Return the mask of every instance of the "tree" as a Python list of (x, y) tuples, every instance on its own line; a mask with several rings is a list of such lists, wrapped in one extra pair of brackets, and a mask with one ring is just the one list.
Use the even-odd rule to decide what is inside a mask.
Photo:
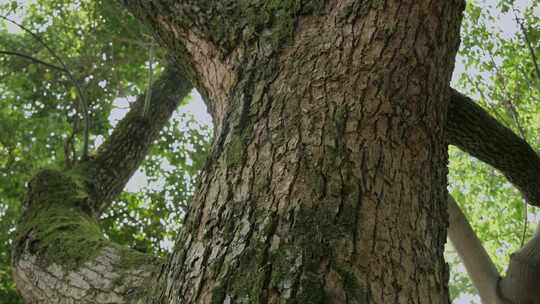
[[(458, 40), (463, 1), (367, 2), (214, 2), (124, 1), (124, 5), (153, 30), (161, 45), (173, 56), (171, 65), (152, 89), (149, 97), (140, 97), (135, 107), (96, 154), (66, 170), (42, 170), (31, 180), (13, 254), (17, 285), (27, 302), (81, 303), (154, 301), (158, 303), (296, 303), (439, 303), (448, 302), (447, 271), (442, 254), (446, 236), (447, 215), (446, 164), (448, 143), (454, 144), (503, 171), (532, 204), (538, 204), (538, 189), (535, 185), (538, 157), (530, 147), (469, 100), (448, 87)], [(116, 245), (102, 237), (96, 218), (106, 209), (144, 157), (149, 145), (179, 100), (191, 87), (192, 82), (204, 95), (216, 125), (214, 146), (174, 252), (162, 268), (157, 260)], [(524, 296), (511, 288), (513, 277), (509, 276), (500, 289), (506, 298)], [(517, 283), (527, 283), (532, 277), (516, 277)], [(514, 169), (521, 165), (529, 174)], [(534, 255), (523, 260), (534, 263)]]
[[(58, 62), (36, 38), (8, 21), (0, 23), (0, 153), (0, 288), (0, 303), (21, 304), (11, 277), (10, 254), (15, 225), (20, 215), (20, 206), (24, 195), (26, 182), (39, 170), (45, 168), (62, 168), (82, 151), (82, 116), (77, 111), (78, 97), (63, 70), (49, 67)], [(48, 0), (38, 2), (14, 1), (0, 5), (0, 14), (9, 16), (33, 33), (62, 59), (82, 88), (90, 110), (90, 155), (95, 154), (94, 150), (104, 138), (108, 138), (117, 118), (128, 110), (132, 97), (148, 88), (148, 73), (145, 62), (149, 60), (149, 51), (152, 39), (141, 26), (115, 3), (110, 1), (80, 1)], [(174, 239), (175, 231), (193, 190), (194, 176), (204, 163), (210, 130), (203, 128), (185, 113), (184, 105), (188, 102), (184, 99), (166, 127), (162, 129), (141, 167), (150, 184), (134, 194), (132, 185), (129, 192), (122, 193), (99, 220), (104, 233), (109, 239), (144, 252), (162, 256), (169, 251), (167, 243)], [(158, 75), (162, 68), (162, 51), (155, 48), (154, 74)], [(17, 55), (5, 55), (2, 51), (8, 51)], [(38, 64), (37, 59), (50, 65)], [(167, 163), (167, 168), (162, 168), (161, 163)]]

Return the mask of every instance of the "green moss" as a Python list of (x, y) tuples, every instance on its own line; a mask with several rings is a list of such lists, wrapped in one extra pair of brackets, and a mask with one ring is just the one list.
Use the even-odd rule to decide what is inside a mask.
[(342, 280), (345, 291), (349, 299), (356, 300), (356, 303), (368, 303), (369, 299), (368, 289), (362, 284), (358, 280), (354, 274), (349, 267), (338, 267), (336, 269)]
[(220, 285), (216, 287), (215, 287), (212, 292), (212, 297), (211, 304), (221, 304), (225, 300), (226, 292), (225, 287)]
[[(56, 263), (70, 267), (74, 267), (96, 255), (101, 247), (105, 245), (106, 241), (96, 219), (86, 211), (85, 201), (88, 197), (84, 179), (75, 172), (63, 172), (56, 170), (46, 169), (37, 173), (29, 184), (29, 189), (24, 212), (17, 230), (17, 241), (16, 246), (23, 246), (26, 240), (30, 240), (30, 250), (42, 257), (45, 263)], [(17, 248), (15, 252), (20, 252), (23, 248)]]
[(328, 301), (324, 286), (324, 283), (321, 276), (316, 272), (304, 272), (304, 277), (301, 283), (302, 288), (297, 295), (296, 299), (298, 303), (323, 304), (328, 302)]
[[(160, 265), (163, 265), (164, 261), (163, 259), (150, 255), (145, 254), (127, 247), (112, 243), (107, 245), (118, 250), (118, 255), (121, 257), (120, 264), (118, 264), (119, 269), (129, 270), (134, 269), (140, 269), (143, 264), (150, 269), (158, 270)], [(154, 276), (150, 275), (146, 280), (146, 284), (141, 284), (142, 288), (136, 290), (130, 294), (128, 300), (139, 299), (155, 294), (154, 286)], [(122, 285), (125, 278), (121, 276), (116, 279), (115, 285)]]
[[(267, 269), (260, 267), (264, 260), (265, 250), (265, 244), (258, 242), (255, 244), (250, 244), (251, 248), (246, 250), (238, 263), (238, 269), (229, 280), (230, 284), (228, 290), (228, 294), (235, 298), (238, 303), (259, 303), (261, 291), (266, 288)], [(216, 300), (223, 290), (216, 289)]]
[(300, 1), (296, 0), (272, 0), (255, 2), (247, 0), (234, 0), (212, 1), (199, 1), (199, 15), (177, 21), (187, 28), (193, 27), (195, 22), (199, 27), (205, 27), (211, 39), (226, 53), (237, 47), (240, 42), (247, 43), (256, 41), (262, 45), (269, 44), (270, 48), (274, 50), (289, 40), (294, 32), (295, 25), (300, 15), (311, 15), (319, 13), (324, 9), (325, 1), (319, 0)]
[(339, 17), (340, 21), (351, 21), (359, 17), (365, 16), (372, 10), (378, 9), (384, 6), (384, 1), (380, 0), (362, 0), (360, 1), (356, 1), (350, 2), (347, 7), (343, 9)]
[(121, 263), (118, 267), (125, 269), (131, 269), (140, 268), (141, 265), (152, 265), (156, 266), (162, 264), (164, 260), (155, 256), (149, 255), (127, 247), (112, 243), (111, 242), (111, 246), (118, 250), (119, 254), (122, 258)]
[(225, 153), (225, 159), (228, 167), (233, 167), (233, 168), (237, 167), (241, 164), (243, 157), (244, 153), (245, 145), (241, 137), (239, 136), (234, 136), (229, 144), (227, 145)]

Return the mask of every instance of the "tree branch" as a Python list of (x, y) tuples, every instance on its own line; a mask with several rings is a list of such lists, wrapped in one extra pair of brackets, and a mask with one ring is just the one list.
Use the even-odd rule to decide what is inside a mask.
[(449, 194), (448, 202), (449, 222), (448, 235), (452, 243), (464, 265), (470, 278), (477, 289), (483, 303), (490, 304), (499, 303), (497, 291), (498, 282), (500, 277), (499, 273), (483, 246), (480, 240), (470, 225), (467, 219), (453, 198)]
[(19, 291), (27, 303), (89, 303), (141, 303), (151, 287), (150, 282), (158, 271), (162, 262), (158, 259), (112, 243), (103, 235), (96, 217), (107, 208), (114, 197), (121, 192), (127, 182), (147, 154), (150, 145), (157, 139), (159, 132), (169, 119), (181, 100), (190, 92), (191, 86), (179, 71), (169, 66), (153, 85), (147, 117), (142, 115), (146, 96), (140, 96), (125, 118), (119, 123), (112, 134), (100, 148), (95, 158), (89, 159), (66, 171), (52, 170), (42, 170), (30, 181), (27, 197), (23, 206), (23, 214), (17, 228), (12, 257), (14, 276)]
[[(451, 88), (451, 99), (449, 104), (447, 132), (449, 143), (454, 145), (498, 169), (506, 176), (508, 180), (518, 188), (528, 203), (540, 206), (540, 159), (533, 149), (523, 140), (509, 129), (505, 127), (467, 97)], [(537, 287), (540, 280), (540, 226), (538, 226), (536, 234), (519, 250), (512, 254), (506, 275), (499, 283), (500, 291), (497, 302), (493, 302), (494, 278), (498, 275), (476, 235), (451, 197), (449, 203), (450, 222), (449, 236), (465, 265), (468, 273), (485, 303), (539, 303), (540, 291)]]
[(40, 64), (46, 67), (53, 69), (58, 70), (62, 72), (66, 72), (67, 71), (63, 68), (36, 58), (29, 55), (24, 54), (16, 52), (0, 50), (0, 54), (1, 54), (20, 57), (28, 60), (37, 64)]
[(85, 124), (84, 132), (83, 136), (84, 136), (82, 156), (83, 160), (87, 158), (89, 142), (89, 121), (88, 104), (83, 91), (79, 83), (69, 69), (65, 63), (47, 43), (38, 35), (23, 25), (5, 16), (0, 15), (0, 19), (4, 20), (15, 25), (27, 33), (31, 36), (46, 49), (61, 66), (68, 77), (73, 84), (77, 91), (82, 110), (82, 114)]
[(143, 114), (146, 101), (145, 94), (139, 97), (123, 120), (119, 122), (112, 134), (98, 149), (97, 156), (89, 161), (89, 165), (92, 167), (90, 179), (92, 183), (91, 208), (99, 215), (108, 207), (112, 199), (121, 192), (130, 178), (140, 165), (147, 153), (150, 146), (158, 137), (160, 131), (172, 115), (181, 100), (189, 94), (192, 88), (190, 83), (179, 70), (171, 66), (165, 69), (160, 77), (151, 87), (151, 97), (148, 101), (148, 111), (145, 117)]
[(149, 281), (159, 269), (160, 260), (112, 243), (105, 238), (95, 217), (85, 208), (88, 195), (84, 178), (76, 171), (41, 170), (30, 182), (27, 197), (23, 205), (23, 214), (17, 228), (17, 233), (13, 248), (12, 261), (14, 279), (18, 289), (26, 303), (56, 304), (61, 303), (135, 303), (148, 291)]
[(469, 98), (455, 90), (451, 88), (447, 125), (447, 134), (449, 143), (458, 147), (462, 150), (500, 170), (512, 184), (518, 188), (528, 203), (540, 207), (540, 158), (527, 142), (522, 139), (509, 129), (501, 124), (473, 101)]

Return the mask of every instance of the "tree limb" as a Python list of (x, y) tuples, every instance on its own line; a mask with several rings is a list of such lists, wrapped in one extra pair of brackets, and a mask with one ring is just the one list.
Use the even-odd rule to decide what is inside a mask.
[(27, 303), (49, 303), (53, 304), (72, 303), (134, 303), (143, 296), (149, 281), (159, 268), (160, 260), (117, 245), (107, 240), (100, 229), (98, 222), (86, 207), (85, 201), (89, 198), (86, 187), (87, 181), (76, 171), (41, 170), (29, 183), (28, 192), (23, 207), (23, 214), (18, 225), (12, 253), (13, 276), (21, 295)]
[(529, 144), (500, 123), (468, 97), (451, 88), (447, 125), (447, 135), (449, 143), (456, 146), (462, 150), (500, 170), (512, 184), (518, 188), (528, 203), (540, 207), (540, 158)]
[(96, 214), (101, 214), (109, 205), (112, 199), (119, 194), (141, 163), (146, 155), (150, 146), (157, 138), (160, 131), (172, 115), (181, 100), (187, 96), (192, 88), (190, 82), (184, 78), (184, 74), (172, 67), (167, 67), (149, 91), (152, 91), (146, 116), (142, 115), (146, 99), (145, 95), (139, 96), (126, 117), (117, 125), (112, 134), (100, 147), (97, 152), (97, 156), (89, 160), (90, 170), (92, 184), (91, 207)]
[(471, 280), (478, 291), (483, 303), (490, 304), (494, 304), (498, 303), (497, 287), (500, 276), (498, 271), (483, 246), (480, 240), (470, 225), (467, 219), (458, 206), (453, 197), (449, 195), (448, 202), (449, 221), (448, 236), (464, 265)]
[[(449, 143), (454, 145), (498, 169), (504, 174), (511, 183), (519, 189), (527, 202), (536, 206), (540, 206), (540, 159), (533, 149), (523, 140), (509, 129), (503, 126), (469, 98), (451, 88), (451, 99), (449, 105), (447, 131)], [(499, 283), (499, 302), (494, 302), (494, 278), (498, 275), (484, 249), (454, 200), (450, 197), (449, 202), (450, 223), (449, 236), (465, 265), (468, 273), (485, 303), (523, 303), (540, 304), (540, 291), (537, 287), (540, 280), (540, 226), (538, 226), (536, 234), (520, 249), (511, 255), (510, 262), (506, 275)]]
[(100, 148), (96, 157), (87, 160), (68, 170), (42, 170), (30, 181), (27, 195), (13, 248), (12, 260), (14, 276), (18, 289), (27, 303), (61, 304), (66, 303), (140, 303), (151, 287), (150, 282), (158, 271), (162, 262), (158, 259), (112, 243), (102, 234), (97, 217), (122, 190), (147, 153), (150, 145), (157, 139), (159, 132), (169, 119), (181, 100), (190, 92), (191, 86), (175, 68), (169, 66), (154, 85), (147, 117), (142, 117), (145, 97), (141, 95), (125, 118), (119, 123), (112, 134)]

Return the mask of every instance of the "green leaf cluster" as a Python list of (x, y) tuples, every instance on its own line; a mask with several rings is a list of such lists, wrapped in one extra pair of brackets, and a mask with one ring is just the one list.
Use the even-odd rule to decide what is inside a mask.
[[(476, 0), (467, 2), (466, 14), (462, 27), (462, 42), (458, 59), (462, 66), (461, 74), (456, 77), (454, 86), (471, 96), (485, 109), (502, 123), (526, 140), (537, 152), (540, 145), (540, 76), (535, 71), (531, 54), (519, 23), (523, 23), (529, 42), (537, 57), (540, 53), (540, 0), (522, 1), (504, 0), (494, 1)], [(524, 223), (525, 206), (521, 195), (505, 178), (502, 174), (489, 166), (450, 146), (449, 190), (464, 211), (497, 267), (503, 275), (508, 263), (509, 255), (520, 247), (524, 231)], [(458, 298), (476, 293), (472, 285), (452, 248), (448, 248), (447, 257), (452, 269), (450, 287), (452, 298)], [(530, 237), (535, 226), (538, 210), (528, 207), (529, 223), (526, 230), (526, 236)], [(476, 299), (471, 301), (481, 303)]]
[[(0, 1), (0, 15), (10, 18), (32, 32), (60, 57), (79, 84), (88, 103), (90, 123), (89, 128), (91, 149), (95, 151), (98, 145), (111, 134), (117, 114), (129, 110), (120, 106), (146, 90), (148, 86), (148, 72), (149, 50), (153, 40), (147, 31), (115, 1), (101, 0), (39, 0), (31, 1)], [(0, 303), (22, 303), (14, 288), (10, 267), (10, 253), (16, 222), (20, 215), (20, 207), (25, 191), (26, 183), (39, 168), (47, 167), (62, 168), (81, 156), (84, 126), (78, 92), (65, 72), (19, 56), (0, 54)], [(211, 131), (209, 127), (197, 123), (192, 116), (178, 112), (164, 130), (141, 169), (150, 182), (149, 186), (122, 194), (113, 208), (103, 218), (103, 229), (108, 238), (122, 244), (129, 245), (141, 251), (162, 254), (169, 249), (181, 222), (181, 218), (193, 192), (196, 176), (202, 165), (209, 146)], [(33, 36), (9, 22), (0, 19), (0, 51), (23, 54), (55, 66), (61, 66), (57, 59)], [(156, 54), (158, 62), (163, 62), (166, 55), (159, 49)]]

